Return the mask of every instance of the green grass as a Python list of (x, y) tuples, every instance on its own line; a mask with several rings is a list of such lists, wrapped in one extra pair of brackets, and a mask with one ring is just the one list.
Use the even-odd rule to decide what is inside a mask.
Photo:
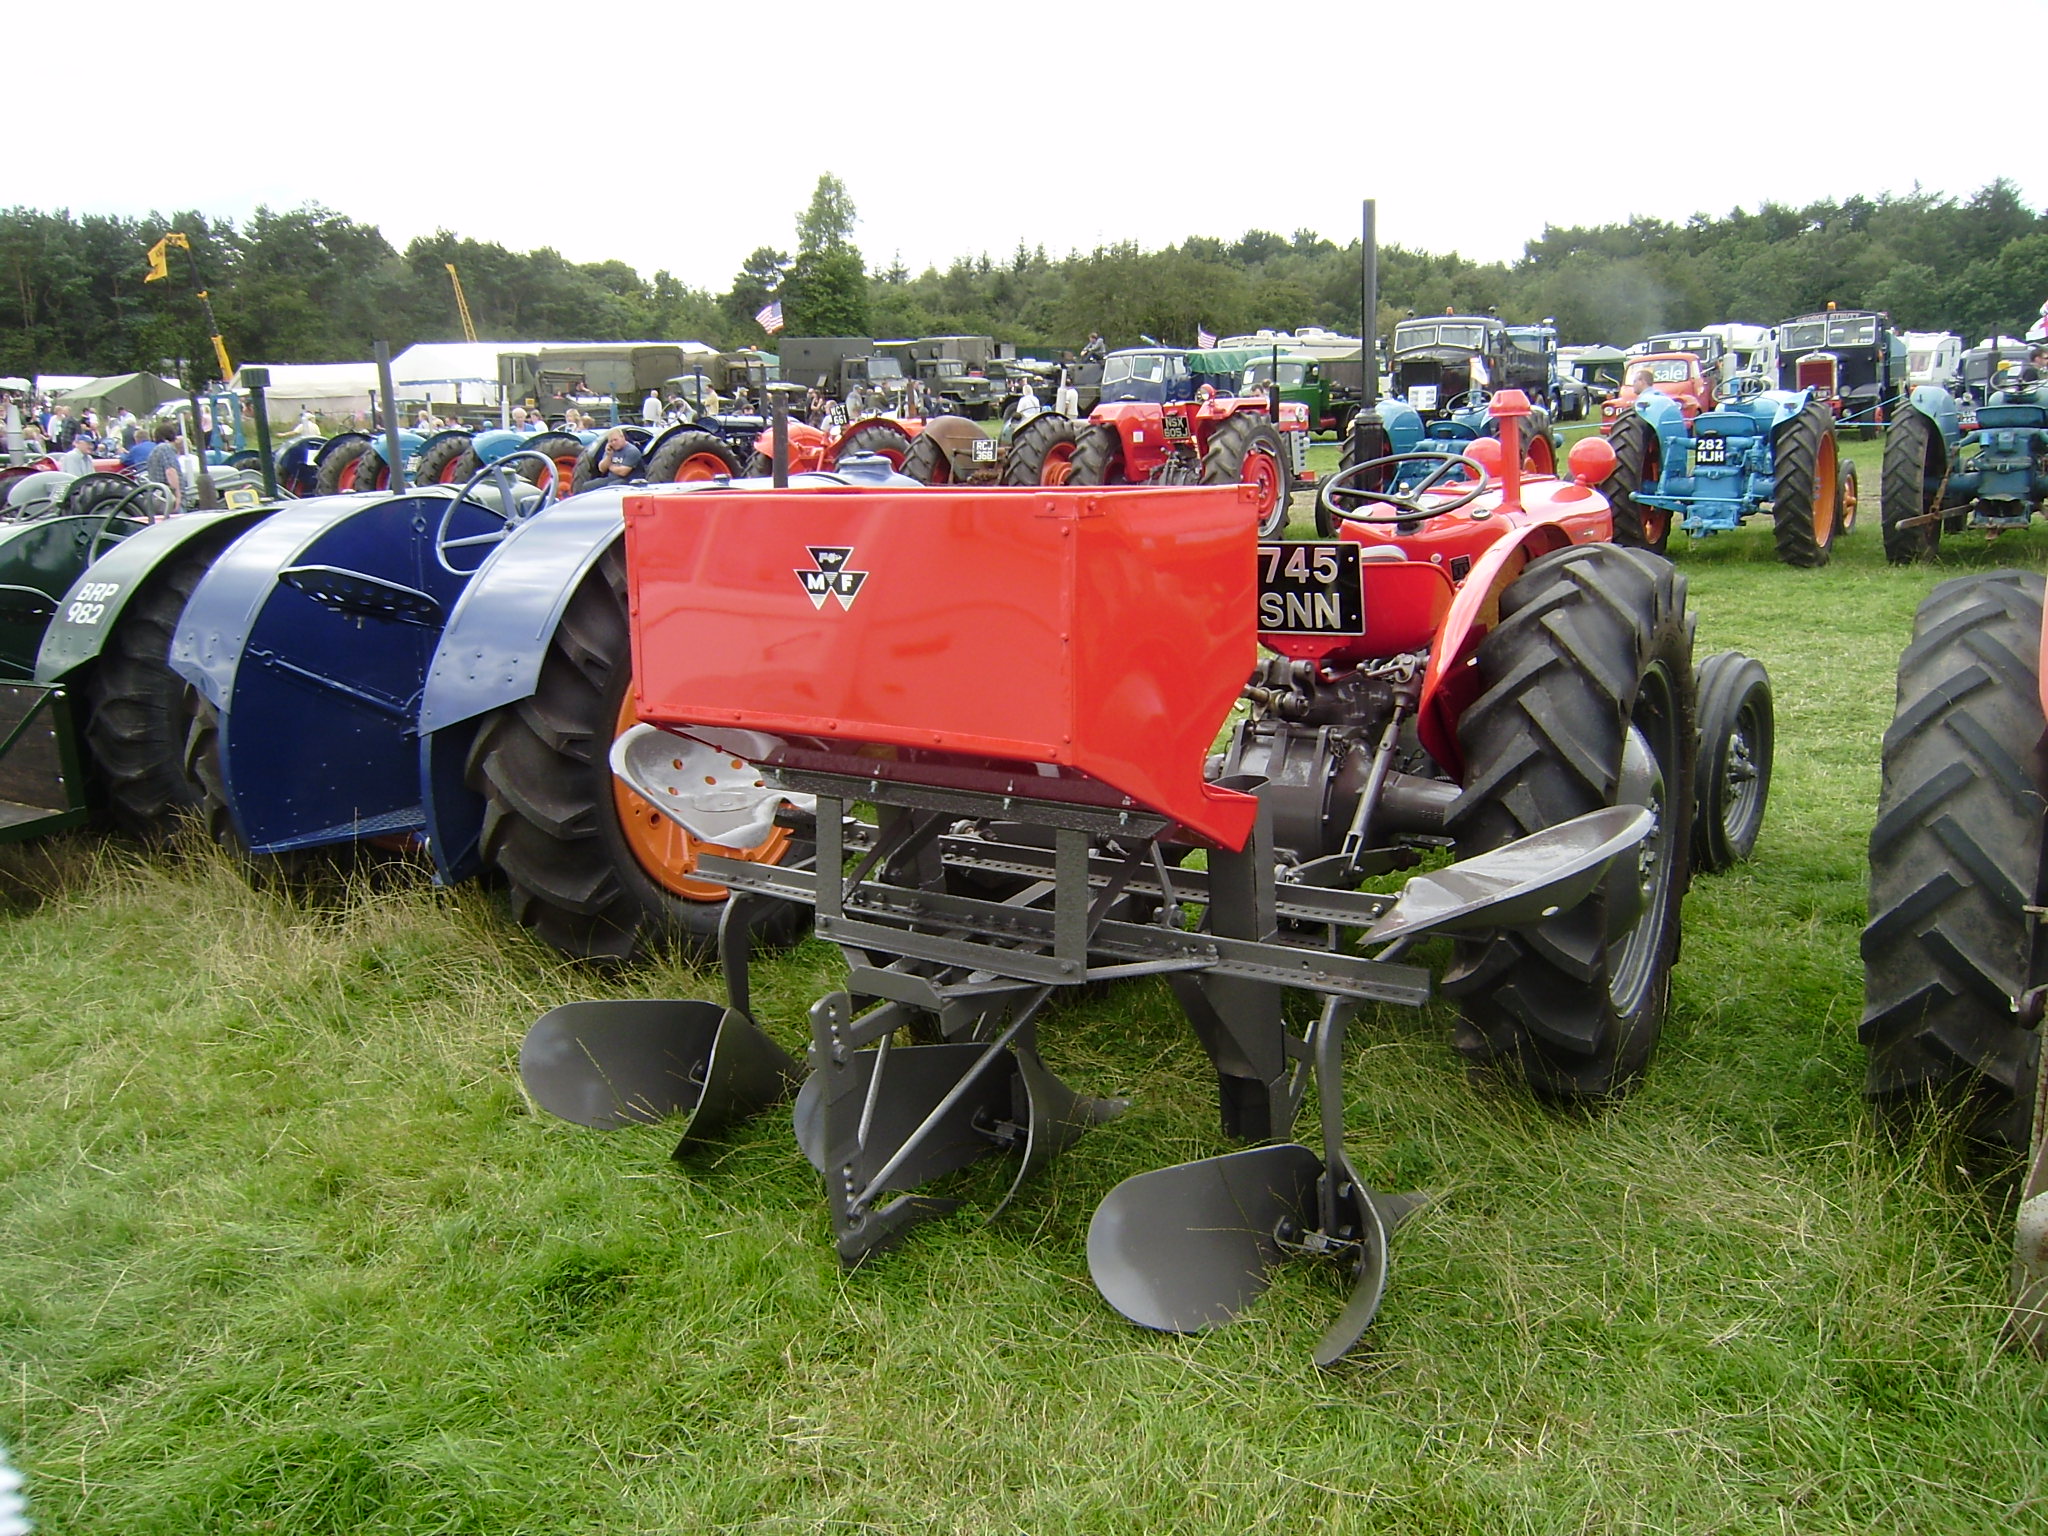
[[(1319, 1374), (1307, 1355), (1341, 1301), (1328, 1275), (1291, 1267), (1246, 1322), (1192, 1339), (1125, 1326), (1086, 1281), (1085, 1226), (1100, 1196), (1125, 1174), (1217, 1150), (1213, 1080), (1163, 987), (1134, 987), (1068, 1004), (1044, 1029), (1047, 1056), (1072, 1082), (1133, 1099), (986, 1226), (1003, 1175), (971, 1176), (969, 1207), (851, 1276), (837, 1266), (816, 1181), (773, 1112), (672, 1163), (672, 1132), (584, 1132), (532, 1112), (515, 1080), (518, 1039), (540, 1009), (583, 995), (716, 995), (716, 979), (675, 964), (593, 976), (527, 942), (489, 895), (385, 875), (325, 901), (257, 894), (206, 851), (151, 856), (82, 838), (0, 850), (0, 1182), (0, 1433), (26, 1467), (41, 1532), (174, 1532), (1193, 1531), (1904, 1533), (2048, 1530), (2043, 1367), (1998, 1350), (2010, 1191), (1963, 1177), (1938, 1126), (1898, 1144), (1871, 1128), (1858, 1095), (1863, 860), (1894, 663), (1918, 599), (1942, 575), (2048, 557), (2048, 529), (1976, 548), (1949, 540), (1941, 569), (1883, 566), (1871, 500), (1864, 525), (1819, 573), (1778, 566), (1764, 525), (1674, 550), (1700, 616), (1700, 652), (1738, 645), (1770, 666), (1780, 719), (1777, 777), (1755, 862), (1693, 886), (1673, 1019), (1647, 1082), (1608, 1113), (1561, 1115), (1460, 1069), (1439, 1012), (1365, 1016), (1349, 1063), (1350, 1148), (1368, 1179), (1436, 1197), (1396, 1238), (1389, 1298), (1359, 1359)], [(811, 942), (761, 969), (759, 1013), (789, 1046), (838, 962)]]

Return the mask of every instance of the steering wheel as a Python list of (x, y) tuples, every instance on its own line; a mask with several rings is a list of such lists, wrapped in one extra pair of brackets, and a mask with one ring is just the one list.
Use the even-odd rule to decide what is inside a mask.
[[(1318, 496), (1318, 508), (1334, 519), (1374, 525), (1419, 521), (1461, 510), (1482, 495), (1492, 485), (1486, 467), (1470, 455), (1444, 451), (1407, 453), (1376, 458), (1342, 469), (1322, 483)], [(1375, 471), (1390, 471), (1410, 463), (1427, 463), (1435, 465), (1416, 485), (1398, 493), (1360, 484)], [(1470, 475), (1475, 483), (1465, 490), (1447, 493), (1452, 499), (1424, 505), (1419, 498), (1455, 476)], [(1355, 509), (1360, 503), (1377, 504), (1394, 509), (1393, 515), (1368, 515)], [(1338, 505), (1335, 498), (1340, 494), (1353, 499), (1349, 508)]]
[(87, 566), (95, 563), (114, 545), (119, 543), (135, 530), (133, 526), (115, 526), (152, 523), (167, 515), (171, 509), (168, 487), (158, 482), (139, 481), (124, 495), (103, 505), (106, 509), (98, 518), (88, 541), (86, 559)]
[[(449, 575), (470, 576), (482, 565), (461, 568), (451, 557), (453, 550), (493, 546), (502, 541), (510, 530), (553, 503), (558, 486), (558, 466), (552, 458), (536, 450), (521, 449), (480, 467), (445, 506), (434, 533), (434, 551), (437, 562)], [(459, 537), (450, 537), (456, 511), (466, 503), (501, 518), (501, 526), (489, 532)], [(492, 481), (500, 505), (493, 507), (472, 497), (472, 493), (485, 480)], [(537, 486), (513, 468), (523, 460), (542, 470)], [(529, 503), (520, 498), (521, 490), (538, 490), (537, 498)]]
[(1440, 403), (1438, 409), (1445, 414), (1452, 414), (1465, 410), (1484, 408), (1491, 401), (1491, 393), (1486, 387), (1474, 387), (1451, 397)]
[(1761, 375), (1745, 373), (1717, 382), (1712, 396), (1716, 402), (1741, 401), (1754, 398), (1764, 392), (1766, 385)]

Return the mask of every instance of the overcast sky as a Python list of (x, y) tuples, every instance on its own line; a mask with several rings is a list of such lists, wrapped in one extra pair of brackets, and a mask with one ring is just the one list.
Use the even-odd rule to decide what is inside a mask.
[[(1547, 225), (1594, 224), (1923, 188), (1962, 198), (2001, 174), (2037, 209), (2048, 202), (2048, 137), (2036, 130), (2047, 95), (2027, 69), (2048, 51), (2048, 0), (1974, 0), (1963, 31), (1922, 4), (1495, 4), (1073, 4), (595, 7), (567, 4), (429, 8), (214, 3), (201, 8), (101, 6), (74, 36), (54, 11), (39, 61), (8, 71), (7, 104), (16, 132), (0, 203), (136, 216), (188, 206), (231, 218), (315, 202), (379, 226), (395, 248), (438, 227), (521, 250), (550, 245), (572, 260), (616, 259), (720, 292), (755, 246), (792, 247), (795, 220), (824, 170), (847, 183), (870, 270), (1011, 254), (1020, 239), (1055, 256), (1125, 239), (1153, 249), (1191, 236), (1311, 229), (1342, 243), (1357, 232), (1361, 199), (1376, 197), (1382, 242), (1510, 261)], [(1719, 31), (1737, 16), (1755, 23), (1745, 38)]]

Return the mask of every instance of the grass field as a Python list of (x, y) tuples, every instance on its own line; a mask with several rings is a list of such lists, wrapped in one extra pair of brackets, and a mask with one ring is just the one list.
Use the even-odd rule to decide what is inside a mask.
[[(1348, 1065), (1349, 1148), (1369, 1181), (1435, 1197), (1397, 1236), (1387, 1304), (1358, 1358), (1323, 1374), (1307, 1358), (1342, 1299), (1328, 1275), (1291, 1267), (1247, 1322), (1191, 1339), (1126, 1326), (1088, 1284), (1083, 1243), (1093, 1206), (1125, 1174), (1220, 1150), (1212, 1077), (1163, 987), (1136, 986), (1069, 1004), (1042, 1032), (1047, 1058), (1071, 1083), (1132, 1099), (1127, 1116), (1087, 1137), (992, 1226), (979, 1219), (1007, 1178), (991, 1170), (964, 1210), (851, 1276), (836, 1264), (816, 1179), (773, 1112), (672, 1163), (672, 1132), (585, 1132), (533, 1113), (515, 1081), (517, 1042), (541, 1008), (585, 995), (716, 995), (716, 978), (673, 963), (606, 976), (565, 964), (525, 939), (488, 891), (436, 891), (406, 871), (321, 899), (254, 893), (222, 858), (190, 845), (160, 856), (82, 837), (0, 850), (0, 1188), (0, 1419), (44, 1533), (1024, 1532), (1821, 1533), (2048, 1531), (2045, 1368), (1999, 1351), (2011, 1190), (1965, 1178), (1939, 1125), (1898, 1143), (1872, 1129), (1859, 1096), (1863, 861), (1894, 664), (1919, 598), (1944, 574), (2048, 560), (2048, 531), (1946, 551), (1941, 568), (1887, 569), (1875, 530), (1876, 447), (1861, 444), (1865, 523), (1818, 573), (1777, 565), (1765, 525), (1674, 550), (1699, 614), (1699, 654), (1739, 646), (1767, 662), (1778, 696), (1778, 772), (1755, 862), (1693, 885), (1672, 1021), (1646, 1083), (1606, 1113), (1562, 1115), (1461, 1069), (1441, 1011), (1363, 1016)], [(835, 953), (810, 941), (759, 971), (757, 1013), (793, 1049), (810, 999), (836, 983)]]

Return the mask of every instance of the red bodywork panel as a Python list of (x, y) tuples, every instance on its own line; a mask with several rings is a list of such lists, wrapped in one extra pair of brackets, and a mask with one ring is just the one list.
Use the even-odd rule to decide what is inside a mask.
[(1254, 822), (1254, 798), (1203, 782), (1206, 754), (1255, 665), (1255, 527), (1246, 510), (1251, 487), (704, 490), (653, 486), (624, 500), (639, 716), (663, 726), (737, 727), (793, 739), (773, 760), (861, 759), (856, 767), (893, 777), (1156, 811), (1214, 845), (1241, 849)]
[[(1089, 423), (1111, 425), (1122, 439), (1125, 478), (1132, 483), (1144, 482), (1157, 470), (1176, 441), (1184, 442), (1197, 461), (1207, 451), (1210, 435), (1218, 424), (1238, 414), (1253, 414), (1272, 422), (1268, 402), (1262, 397), (1213, 396), (1205, 399), (1169, 403), (1122, 401), (1100, 403), (1089, 416)], [(1307, 407), (1299, 402), (1282, 402), (1280, 416), (1274, 423), (1279, 430), (1307, 430)], [(1168, 438), (1164, 420), (1169, 414), (1183, 419), (1190, 425), (1187, 437), (1177, 440)]]
[[(1509, 472), (1466, 508), (1423, 521), (1410, 532), (1392, 524), (1339, 523), (1339, 537), (1366, 546), (1360, 570), (1365, 634), (1353, 638), (1261, 635), (1261, 642), (1283, 655), (1342, 667), (1429, 648), (1417, 723), (1423, 746), (1446, 771), (1463, 776), (1455, 723), (1479, 691), (1473, 660), (1479, 642), (1496, 622), (1499, 595), (1530, 560), (1570, 544), (1608, 541), (1613, 534), (1609, 503), (1586, 483)], [(1484, 441), (1472, 445), (1494, 470), (1509, 461), (1501, 445)], [(1519, 450), (1519, 417), (1527, 412), (1526, 403), (1502, 429)], [(1444, 487), (1445, 501), (1461, 491), (1458, 481)]]

